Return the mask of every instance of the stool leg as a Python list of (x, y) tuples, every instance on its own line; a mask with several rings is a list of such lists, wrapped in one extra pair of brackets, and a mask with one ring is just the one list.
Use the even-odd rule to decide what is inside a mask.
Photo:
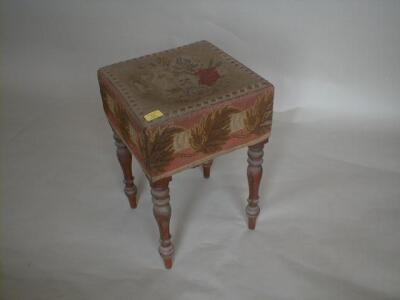
[(117, 156), (123, 172), (124, 178), (124, 185), (125, 183), (124, 191), (129, 200), (130, 206), (133, 209), (137, 207), (137, 189), (134, 183), (134, 178), (132, 174), (132, 156), (129, 150), (119, 137), (114, 132), (114, 138), (117, 149)]
[(203, 177), (205, 178), (209, 178), (210, 176), (210, 172), (211, 166), (213, 162), (213, 160), (208, 160), (210, 161), (207, 161), (202, 164), (203, 170)]
[(160, 241), (159, 252), (164, 261), (165, 267), (169, 270), (172, 266), (172, 258), (174, 251), (174, 247), (171, 241), (171, 237), (169, 229), (170, 220), (171, 216), (171, 207), (169, 203), (170, 200), (168, 184), (172, 179), (171, 177), (167, 177), (155, 182), (150, 183), (151, 187), (151, 191), (153, 204), (153, 212), (159, 228), (160, 236)]
[(248, 228), (254, 231), (257, 217), (259, 215), (260, 209), (258, 205), (259, 195), (259, 188), (262, 175), (263, 149), (264, 145), (267, 141), (262, 142), (248, 147), (248, 164), (247, 173), (249, 189), (248, 206), (247, 204), (246, 211), (248, 219)]

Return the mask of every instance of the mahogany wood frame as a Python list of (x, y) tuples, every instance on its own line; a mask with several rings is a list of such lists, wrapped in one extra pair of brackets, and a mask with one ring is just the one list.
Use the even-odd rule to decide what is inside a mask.
[(202, 165), (203, 169), (203, 177), (205, 178), (209, 178), (210, 176), (210, 171), (213, 161), (214, 160), (210, 160), (206, 162), (205, 161)]
[(164, 261), (165, 267), (169, 270), (172, 266), (172, 259), (174, 252), (174, 247), (171, 241), (171, 236), (169, 228), (171, 216), (171, 207), (169, 203), (170, 202), (169, 189), (168, 187), (169, 183), (172, 179), (172, 177), (167, 177), (152, 183), (150, 183), (151, 187), (151, 191), (153, 204), (153, 213), (158, 225), (160, 233), (160, 241), (159, 252)]
[[(173, 177), (167, 177), (154, 182), (150, 182), (153, 205), (153, 213), (159, 228), (160, 240), (159, 252), (167, 269), (171, 269), (173, 263), (174, 247), (171, 239), (170, 228), (171, 211), (169, 189), (169, 183)], [(247, 174), (249, 190), (249, 196), (247, 200), (246, 212), (248, 219), (248, 228), (254, 231), (256, 224), (256, 220), (260, 212), (260, 208), (258, 204), (259, 200), (259, 189), (262, 175), (263, 151), (264, 146), (268, 141), (268, 139), (248, 147), (248, 160)], [(137, 208), (137, 189), (134, 183), (134, 177), (132, 173), (132, 156), (129, 150), (124, 143), (114, 131), (114, 138), (117, 149), (117, 156), (123, 172), (125, 185), (124, 190), (132, 209)], [(213, 159), (202, 164), (203, 174), (204, 178), (210, 178), (210, 171)]]
[(132, 172), (132, 156), (129, 150), (123, 142), (118, 136), (115, 132), (113, 136), (115, 141), (117, 157), (123, 172), (124, 180), (124, 191), (129, 200), (130, 206), (134, 210), (137, 206), (137, 188), (134, 183), (134, 178)]
[(262, 174), (263, 168), (262, 170), (263, 156), (264, 152), (263, 151), (264, 145), (269, 141), (267, 140), (248, 147), (248, 159), (247, 176), (248, 180), (249, 190), (248, 204), (246, 208), (246, 213), (248, 217), (248, 227), (250, 230), (254, 230), (256, 225), (256, 220), (260, 212), (260, 208), (258, 204), (259, 198), (259, 190)]

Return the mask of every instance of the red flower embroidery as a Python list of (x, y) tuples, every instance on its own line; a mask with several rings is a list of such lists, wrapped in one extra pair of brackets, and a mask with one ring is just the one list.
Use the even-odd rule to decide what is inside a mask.
[(199, 80), (199, 84), (208, 85), (206, 86), (211, 86), (219, 79), (220, 75), (217, 70), (216, 67), (210, 67), (212, 68), (199, 69), (196, 73), (198, 76)]

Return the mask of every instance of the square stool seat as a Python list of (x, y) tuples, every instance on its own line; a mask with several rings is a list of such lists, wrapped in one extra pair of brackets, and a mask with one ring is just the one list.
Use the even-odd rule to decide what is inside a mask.
[(261, 177), (262, 149), (271, 133), (274, 86), (270, 83), (214, 45), (206, 41), (200, 41), (188, 45), (140, 57), (103, 67), (98, 70), (98, 77), (105, 113), (114, 132), (119, 160), (123, 169), (125, 182), (125, 191), (133, 208), (137, 206), (136, 197), (136, 190), (131, 169), (131, 154), (137, 159), (151, 185), (156, 219), (160, 227), (161, 241), (160, 252), (168, 269), (172, 264), (173, 247), (170, 240), (169, 227), (170, 210), (168, 184), (173, 174), (194, 166), (203, 165), (204, 177), (208, 177), (213, 159), (222, 154), (247, 146), (249, 147), (249, 164), (248, 173), (250, 192), (248, 209), (249, 227), (253, 230), (259, 210), (257, 203), (259, 182)]

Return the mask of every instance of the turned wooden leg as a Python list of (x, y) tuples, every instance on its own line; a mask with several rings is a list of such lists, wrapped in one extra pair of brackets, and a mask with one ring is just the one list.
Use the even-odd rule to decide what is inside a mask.
[(207, 161), (202, 164), (203, 170), (203, 177), (205, 178), (209, 178), (210, 176), (210, 172), (211, 166), (213, 162), (213, 160), (208, 160), (210, 161)]
[(259, 215), (260, 209), (258, 205), (259, 195), (259, 188), (262, 175), (263, 149), (264, 145), (267, 141), (262, 142), (248, 147), (248, 163), (247, 174), (249, 187), (249, 191), (248, 204), (246, 208), (246, 212), (248, 217), (248, 228), (254, 231), (257, 217)]
[(120, 164), (123, 171), (124, 179), (124, 185), (125, 183), (124, 191), (129, 200), (130, 206), (133, 209), (137, 207), (137, 199), (136, 195), (137, 193), (137, 189), (134, 183), (134, 178), (132, 174), (132, 156), (129, 150), (119, 137), (114, 133), (114, 138), (117, 149), (117, 156)]
[(164, 261), (165, 267), (169, 270), (172, 266), (172, 259), (174, 251), (173, 245), (171, 241), (171, 237), (169, 229), (170, 220), (171, 216), (171, 210), (168, 184), (172, 179), (171, 177), (167, 177), (155, 182), (151, 183), (151, 190), (153, 205), (153, 212), (159, 228), (160, 234), (160, 241), (159, 252)]

